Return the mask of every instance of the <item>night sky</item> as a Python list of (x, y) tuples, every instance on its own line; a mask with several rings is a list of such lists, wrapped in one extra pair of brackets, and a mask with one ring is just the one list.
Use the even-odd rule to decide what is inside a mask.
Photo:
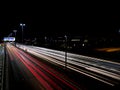
[(117, 14), (110, 11), (103, 10), (99, 9), (91, 8), (80, 7), (75, 5), (59, 5), (55, 4), (57, 5), (48, 5), (38, 6), (34, 7), (30, 5), (29, 6), (25, 5), (23, 6), (25, 7), (15, 7), (18, 6), (2, 9), (1, 8), (0, 23), (0, 37), (1, 39), (4, 37), (9, 35), (13, 30), (17, 30), (17, 35), (20, 36), (21, 34), (21, 27), (18, 25), (21, 23), (25, 23), (26, 25), (24, 29), (25, 36), (28, 37), (33, 37), (43, 35), (49, 35), (62, 34), (81, 35), (88, 35), (103, 36), (107, 36), (113, 34), (117, 34), (120, 27), (120, 16)]

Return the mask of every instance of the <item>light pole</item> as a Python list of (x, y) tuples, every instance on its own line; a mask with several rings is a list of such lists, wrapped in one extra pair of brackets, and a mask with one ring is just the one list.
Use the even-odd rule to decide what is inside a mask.
[(15, 34), (15, 47), (16, 45), (16, 34), (17, 30), (13, 30), (13, 31)]
[(23, 42), (24, 36), (23, 31), (23, 27), (26, 25), (22, 23), (20, 23), (20, 25), (22, 29), (22, 44)]
[(65, 37), (65, 70), (67, 67), (67, 35), (63, 36)]

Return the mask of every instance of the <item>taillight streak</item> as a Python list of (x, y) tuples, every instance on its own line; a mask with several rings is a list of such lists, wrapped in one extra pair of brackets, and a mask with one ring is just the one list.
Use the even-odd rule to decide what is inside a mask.
[[(53, 69), (49, 67), (41, 62), (40, 62), (36, 59), (32, 57), (24, 52), (20, 50), (19, 50), (21, 54), (28, 58), (33, 62), (43, 69), (44, 70), (50, 74), (55, 78), (59, 80), (63, 83), (67, 85), (74, 90), (76, 90), (76, 88), (70, 84), (70, 81), (69, 83), (64, 79), (57, 76), (57, 75), (62, 76), (63, 76), (63, 75), (57, 72)], [(55, 72), (57, 74), (52, 73)], [(30, 62), (29, 60), (28, 62)], [(38, 71), (39, 73), (39, 70)]]

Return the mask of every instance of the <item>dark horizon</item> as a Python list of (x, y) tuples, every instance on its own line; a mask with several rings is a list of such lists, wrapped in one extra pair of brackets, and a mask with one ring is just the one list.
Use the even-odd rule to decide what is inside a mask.
[(24, 27), (24, 31), (26, 35), (27, 36), (34, 37), (42, 35), (61, 35), (65, 34), (76, 35), (88, 35), (97, 37), (100, 36), (104, 36), (119, 35), (120, 22), (120, 18), (119, 16), (115, 14), (105, 13), (101, 11), (96, 11), (96, 12), (89, 10), (86, 11), (86, 12), (82, 10), (74, 8), (72, 10), (71, 8), (66, 10), (67, 9), (53, 8), (55, 9), (48, 8), (47, 9), (41, 10), (37, 9), (36, 11), (32, 10), (26, 9), (21, 12), (18, 9), (17, 11), (13, 10), (12, 12), (3, 13), (1, 17), (0, 18), (0, 37), (1, 39), (4, 37), (9, 35), (14, 30), (18, 30), (17, 35), (20, 36), (21, 34), (21, 28), (19, 24), (21, 23), (25, 23), (27, 25)]

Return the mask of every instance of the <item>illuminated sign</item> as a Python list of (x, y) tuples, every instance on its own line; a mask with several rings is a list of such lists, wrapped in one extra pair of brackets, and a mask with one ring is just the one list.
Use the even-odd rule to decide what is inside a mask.
[(2, 40), (7, 41), (15, 41), (15, 37), (4, 37), (4, 39)]

